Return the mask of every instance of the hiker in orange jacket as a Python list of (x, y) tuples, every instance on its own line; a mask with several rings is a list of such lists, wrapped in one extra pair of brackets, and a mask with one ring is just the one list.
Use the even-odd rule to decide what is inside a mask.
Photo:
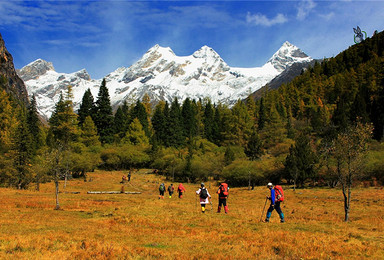
[(180, 183), (177, 190), (179, 194), (179, 198), (182, 198), (183, 194), (183, 192), (186, 192), (186, 190), (183, 185), (184, 184)]
[(227, 201), (229, 189), (228, 184), (227, 184), (223, 182), (222, 184), (221, 182), (219, 188), (217, 192), (219, 196), (219, 201), (217, 213), (220, 213), (222, 205), (224, 207), (225, 212), (227, 215), (228, 211)]

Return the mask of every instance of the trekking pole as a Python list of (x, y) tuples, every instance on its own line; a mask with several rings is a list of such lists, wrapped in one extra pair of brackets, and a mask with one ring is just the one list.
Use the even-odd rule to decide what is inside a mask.
[(264, 212), (268, 199), (269, 198), (266, 198), (262, 213), (260, 218), (260, 222), (262, 222), (262, 217), (263, 219)]

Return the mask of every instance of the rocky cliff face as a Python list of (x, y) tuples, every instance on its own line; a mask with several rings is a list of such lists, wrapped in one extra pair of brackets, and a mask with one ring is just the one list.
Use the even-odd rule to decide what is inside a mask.
[(5, 88), (8, 93), (10, 93), (18, 99), (25, 104), (29, 103), (28, 95), (26, 87), (23, 81), (18, 76), (14, 67), (12, 55), (8, 52), (5, 46), (5, 43), (0, 33), (0, 75), (6, 78)]

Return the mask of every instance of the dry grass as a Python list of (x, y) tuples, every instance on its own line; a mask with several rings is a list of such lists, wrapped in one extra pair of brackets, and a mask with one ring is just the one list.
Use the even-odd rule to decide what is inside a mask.
[[(267, 192), (266, 188), (260, 187), (252, 191), (242, 188), (232, 188), (229, 200), (230, 214), (216, 214), (217, 196), (213, 195), (214, 210), (209, 205), (207, 214), (201, 214), (194, 192), (198, 185), (185, 185), (187, 191), (184, 198), (180, 200), (175, 194), (172, 199), (158, 200), (158, 184), (164, 180), (157, 176), (144, 174), (145, 170), (141, 170), (138, 174), (133, 175), (131, 183), (125, 185), (125, 191), (144, 191), (138, 195), (86, 195), (87, 190), (120, 190), (122, 185), (118, 183), (125, 172), (106, 172), (98, 171), (91, 174), (92, 182), (77, 180), (70, 181), (65, 191), (80, 191), (80, 194), (61, 193), (60, 198), (61, 210), (57, 211), (53, 210), (55, 203), (53, 183), (43, 184), (40, 192), (8, 189), (0, 189), (0, 259), (144, 259), (151, 258), (174, 259), (301, 259), (355, 259), (370, 258), (383, 259), (384, 251), (383, 219), (384, 199), (384, 191), (372, 188), (357, 188), (353, 190), (351, 218), (351, 223), (343, 223), (343, 204), (340, 190), (321, 189), (286, 191), (286, 201), (282, 207), (286, 217), (286, 224), (280, 224), (277, 213), (272, 214), (271, 223), (259, 223), (260, 217)], [(211, 195), (216, 189), (216, 185), (212, 182)]]

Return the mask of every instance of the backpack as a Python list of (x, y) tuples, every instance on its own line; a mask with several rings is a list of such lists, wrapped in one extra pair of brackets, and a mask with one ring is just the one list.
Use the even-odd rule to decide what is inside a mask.
[(204, 188), (202, 188), (200, 192), (200, 198), (205, 199), (208, 197), (208, 191)]
[(274, 188), (276, 197), (276, 201), (280, 201), (280, 202), (284, 201), (284, 193), (282, 187), (278, 185), (277, 184)]
[(159, 190), (159, 191), (163, 191), (161, 192), (165, 191), (165, 189), (164, 185), (160, 185)]
[(220, 190), (220, 194), (226, 196), (228, 196), (229, 192), (228, 191), (228, 184), (224, 183), (221, 183), (219, 190)]

